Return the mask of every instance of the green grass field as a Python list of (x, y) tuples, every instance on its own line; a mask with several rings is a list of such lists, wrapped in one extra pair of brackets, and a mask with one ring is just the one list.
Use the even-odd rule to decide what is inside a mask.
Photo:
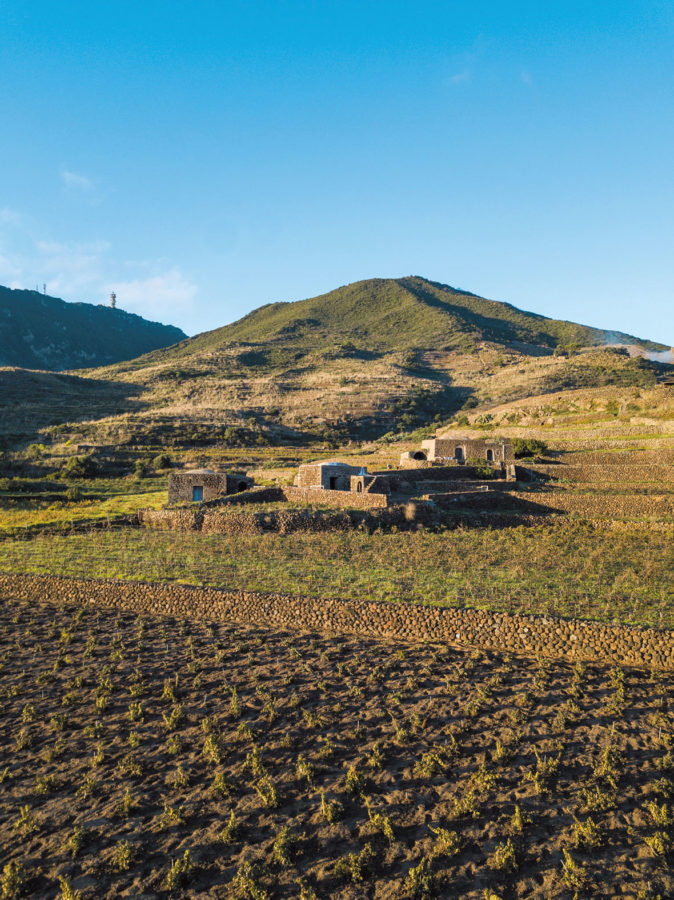
[(14, 479), (11, 490), (0, 491), (0, 536), (19, 534), (24, 531), (42, 528), (65, 528), (87, 522), (103, 521), (134, 513), (141, 508), (158, 508), (166, 502), (166, 477), (136, 479), (124, 477), (120, 478), (101, 478), (64, 482), (49, 480), (38, 481), (27, 479)]
[(626, 523), (619, 528), (568, 521), (559, 524), (503, 529), (459, 529), (437, 533), (329, 533), (321, 534), (209, 535), (128, 529), (36, 537), (32, 539), (0, 541), (0, 570), (156, 581), (170, 581), (328, 597), (416, 602), (579, 617), (674, 628), (674, 610), (671, 575), (674, 568), (674, 544), (670, 529), (657, 530)]

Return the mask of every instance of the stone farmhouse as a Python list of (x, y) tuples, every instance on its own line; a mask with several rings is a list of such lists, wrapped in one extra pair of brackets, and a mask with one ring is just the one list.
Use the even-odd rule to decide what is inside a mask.
[(247, 490), (254, 485), (254, 480), (243, 473), (231, 473), (217, 472), (207, 469), (197, 469), (180, 472), (173, 472), (169, 475), (168, 492), (168, 500), (169, 504), (192, 502), (200, 502), (216, 500), (224, 496)]
[(368, 482), (372, 481), (373, 476), (368, 476), (366, 467), (359, 467), (337, 462), (319, 462), (301, 465), (293, 484), (299, 488), (362, 492), (366, 489)]
[(514, 457), (510, 441), (506, 439), (472, 438), (457, 436), (440, 437), (422, 441), (420, 449), (406, 452), (401, 455), (400, 461), (403, 466), (416, 462), (453, 462), (461, 464), (473, 459), (483, 461), (495, 467), (505, 467), (514, 464)]
[[(516, 474), (510, 441), (495, 439), (476, 439), (457, 436), (423, 441), (420, 449), (402, 454), (400, 468), (370, 473), (366, 467), (337, 461), (318, 461), (301, 465), (292, 485), (250, 491), (255, 481), (243, 472), (217, 472), (207, 469), (172, 472), (169, 477), (168, 506), (224, 500), (232, 495), (246, 492), (246, 496), (232, 502), (290, 501), (300, 505), (316, 503), (360, 509), (381, 508), (407, 502), (413, 497), (439, 503), (457, 499), (459, 495), (496, 490), (499, 481), (515, 481)], [(485, 475), (483, 471), (485, 464), (494, 471)]]

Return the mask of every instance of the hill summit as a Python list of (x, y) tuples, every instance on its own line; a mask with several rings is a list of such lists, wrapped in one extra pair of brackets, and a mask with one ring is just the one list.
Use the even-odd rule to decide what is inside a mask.
[(300, 301), (271, 303), (255, 310), (232, 324), (204, 333), (151, 357), (152, 362), (196, 356), (235, 344), (249, 344), (278, 349), (315, 351), (344, 343), (359, 350), (379, 352), (425, 349), (466, 351), (480, 342), (487, 341), (534, 352), (551, 351), (560, 345), (603, 346), (609, 343), (640, 346), (656, 351), (660, 345), (618, 332), (610, 332), (519, 310), (511, 304), (490, 300), (415, 275), (398, 279), (371, 279), (353, 283), (316, 297)]
[(13, 366), (54, 371), (111, 364), (175, 343), (186, 337), (179, 328), (150, 321), (120, 309), (85, 303), (72, 303), (34, 291), (12, 289), (0, 286), (0, 366)]
[[(39, 383), (41, 400), (28, 407), (24, 398), (38, 388), (18, 372), (6, 372), (3, 388), (6, 396), (5, 427), (17, 436), (48, 424), (73, 437), (152, 446), (242, 446), (323, 440), (328, 443), (383, 436), (444, 421), (468, 409), (488, 415), (491, 408), (517, 400), (571, 389), (601, 387), (610, 384), (645, 385), (656, 382), (658, 364), (630, 356), (630, 352), (655, 352), (665, 347), (630, 336), (537, 315), (415, 276), (361, 281), (307, 300), (267, 304), (231, 324), (129, 360), (79, 371), (73, 383)], [(21, 398), (20, 410), (14, 413), (11, 384)], [(56, 408), (47, 398), (54, 394), (60, 397)]]

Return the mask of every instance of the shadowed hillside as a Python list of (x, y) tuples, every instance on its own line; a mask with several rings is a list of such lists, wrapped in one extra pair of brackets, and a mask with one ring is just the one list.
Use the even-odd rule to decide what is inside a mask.
[(105, 365), (127, 359), (175, 343), (186, 336), (176, 327), (148, 321), (139, 316), (118, 309), (85, 303), (71, 303), (33, 291), (15, 290), (0, 286), (0, 366), (14, 366), (57, 371), (95, 365)]

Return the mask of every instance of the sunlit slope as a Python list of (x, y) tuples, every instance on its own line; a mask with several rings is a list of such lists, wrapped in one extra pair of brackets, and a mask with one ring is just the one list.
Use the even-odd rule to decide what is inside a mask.
[(82, 405), (82, 385), (78, 382), (76, 403), (62, 397), (56, 408), (17, 394), (12, 398), (11, 384), (19, 386), (35, 376), (6, 371), (4, 430), (16, 436), (32, 434), (35, 427), (72, 423), (61, 432), (114, 443), (126, 441), (154, 446), (299, 441), (320, 437), (338, 442), (350, 437), (369, 438), (441, 420), (467, 408), (485, 411), (496, 405), (553, 392), (615, 384), (641, 386), (654, 384), (662, 367), (606, 346), (607, 342), (657, 351), (660, 345), (630, 336), (547, 318), (417, 277), (361, 281), (308, 300), (265, 305), (234, 323), (128, 361), (78, 372), (79, 378), (96, 383), (89, 405)]
[[(311, 351), (336, 348), (383, 352), (424, 349), (467, 350), (482, 340), (513, 346), (528, 345), (531, 349), (550, 350), (561, 344), (587, 346), (607, 344), (605, 331), (520, 310), (509, 304), (490, 300), (415, 276), (398, 279), (373, 279), (357, 282), (316, 297), (291, 303), (273, 303), (261, 307), (234, 323), (196, 336), (168, 349), (154, 352), (117, 368), (121, 371), (167, 363), (216, 352), (234, 344), (251, 344), (268, 348), (270, 357), (259, 356), (258, 364), (273, 363), (274, 352)], [(661, 345), (611, 331), (611, 342), (634, 344), (656, 349)]]

